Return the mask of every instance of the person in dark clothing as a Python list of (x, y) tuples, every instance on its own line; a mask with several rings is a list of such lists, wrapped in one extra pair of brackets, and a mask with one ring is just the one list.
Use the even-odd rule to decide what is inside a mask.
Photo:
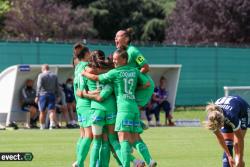
[(36, 124), (38, 117), (38, 105), (35, 103), (36, 91), (33, 87), (33, 80), (31, 79), (27, 79), (25, 83), (25, 85), (21, 90), (21, 105), (22, 111), (27, 112), (26, 123), (26, 128), (37, 128)]
[(75, 99), (73, 85), (73, 79), (71, 78), (69, 78), (67, 79), (65, 84), (63, 84), (63, 90), (65, 95), (65, 99), (67, 104), (67, 108), (69, 115), (70, 122), (68, 123), (76, 127), (77, 125), (75, 113), (75, 107), (76, 107), (75, 103)]
[(163, 75), (160, 79), (160, 83), (159, 86), (155, 87), (154, 92), (154, 93), (152, 96), (150, 103), (145, 107), (147, 119), (149, 123), (149, 125), (152, 125), (152, 121), (151, 114), (154, 114), (155, 116), (156, 122), (156, 126), (161, 126), (160, 119), (160, 112), (162, 108), (165, 113), (165, 125), (168, 126), (173, 126), (175, 125), (173, 121), (172, 122), (171, 106), (167, 99), (168, 99), (168, 92), (166, 89), (166, 79)]

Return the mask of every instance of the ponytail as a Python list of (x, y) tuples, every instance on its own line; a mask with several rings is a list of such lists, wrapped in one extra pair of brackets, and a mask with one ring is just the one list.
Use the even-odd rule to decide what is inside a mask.
[(129, 39), (128, 43), (130, 44), (131, 43), (134, 32), (133, 28), (129, 27), (131, 28), (127, 28), (125, 31), (126, 38), (127, 36)]

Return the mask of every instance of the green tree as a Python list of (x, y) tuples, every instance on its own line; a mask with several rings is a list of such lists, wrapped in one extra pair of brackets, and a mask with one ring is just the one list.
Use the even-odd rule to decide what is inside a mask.
[(6, 13), (10, 10), (10, 2), (7, 0), (0, 0), (0, 36), (2, 36), (4, 32), (3, 31), (4, 26), (5, 14)]
[(164, 40), (165, 36), (165, 31), (164, 33), (165, 27), (165, 21), (160, 19), (152, 19), (150, 20), (145, 24), (143, 33), (141, 39), (144, 41), (158, 41), (162, 42)]
[(163, 6), (166, 17), (167, 16), (171, 14), (176, 5), (176, 0), (156, 0)]
[(134, 36), (135, 40), (153, 41), (157, 41), (161, 42), (164, 38), (164, 33), (165, 25), (164, 27), (165, 12), (163, 7), (159, 1), (149, 0), (128, 0), (124, 1), (110, 0), (100, 0), (90, 4), (89, 10), (94, 17), (94, 26), (97, 31), (100, 38), (106, 40), (112, 40), (117, 30), (121, 29), (125, 29), (129, 27), (133, 28), (135, 32)]
[(0, 0), (0, 16), (1, 16), (7, 12), (10, 8), (10, 2), (7, 0)]

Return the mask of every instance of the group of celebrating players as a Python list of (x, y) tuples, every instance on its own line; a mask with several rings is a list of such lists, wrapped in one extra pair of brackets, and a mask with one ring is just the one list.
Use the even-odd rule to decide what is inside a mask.
[[(92, 144), (90, 156), (90, 167), (109, 167), (110, 153), (111, 151), (119, 167), (129, 167), (131, 162), (137, 167), (141, 167), (146, 166), (153, 167), (157, 166), (157, 162), (153, 160), (147, 146), (143, 141), (140, 135), (143, 131), (143, 124), (140, 119), (140, 107), (144, 106), (149, 102), (154, 90), (154, 82), (148, 74), (149, 66), (146, 60), (138, 49), (130, 44), (132, 37), (132, 29), (117, 31), (115, 38), (116, 49), (110, 57), (106, 58), (104, 52), (100, 50), (90, 51), (87, 47), (79, 43), (74, 46), (74, 50), (73, 63), (75, 67), (74, 80), (74, 89), (76, 101), (76, 108), (78, 119), (80, 126), (80, 136), (77, 143), (76, 150), (77, 160), (73, 163), (72, 167), (84, 167), (84, 162)], [(132, 154), (132, 147), (137, 151), (143, 160), (136, 159)]]
[[(145, 106), (149, 102), (154, 90), (154, 82), (148, 74), (149, 66), (146, 60), (138, 49), (130, 44), (131, 40), (131, 29), (117, 31), (115, 38), (116, 49), (111, 56), (105, 57), (104, 51), (96, 50), (91, 52), (87, 47), (79, 43), (74, 46), (74, 50), (73, 63), (75, 67), (74, 80), (74, 89), (76, 101), (76, 108), (78, 119), (80, 126), (80, 136), (76, 148), (77, 161), (72, 164), (73, 167), (83, 167), (92, 142), (89, 167), (108, 167), (110, 159), (110, 151), (117, 162), (117, 166), (124, 167), (130, 167), (131, 161), (135, 167), (154, 167), (158, 164), (153, 160), (147, 147), (140, 135), (143, 131), (143, 124), (140, 119), (140, 108)], [(206, 110), (208, 114), (207, 119), (207, 128), (213, 131), (224, 151), (223, 158), (223, 167), (244, 167), (245, 165), (243, 158), (244, 152), (244, 139), (249, 123), (250, 108), (248, 103), (239, 96), (220, 97), (215, 103), (207, 105)], [(132, 147), (137, 151), (143, 160), (136, 159), (132, 154)], [(235, 159), (233, 159), (233, 147), (235, 150)]]

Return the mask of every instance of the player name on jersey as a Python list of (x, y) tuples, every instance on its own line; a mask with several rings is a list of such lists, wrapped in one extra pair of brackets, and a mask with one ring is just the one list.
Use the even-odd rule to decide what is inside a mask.
[(223, 104), (225, 105), (219, 105), (220, 107), (226, 110), (230, 110), (230, 112), (233, 108), (231, 107), (233, 106), (227, 105)]
[(120, 72), (120, 76), (123, 77), (131, 77), (135, 78), (136, 74), (135, 72)]

